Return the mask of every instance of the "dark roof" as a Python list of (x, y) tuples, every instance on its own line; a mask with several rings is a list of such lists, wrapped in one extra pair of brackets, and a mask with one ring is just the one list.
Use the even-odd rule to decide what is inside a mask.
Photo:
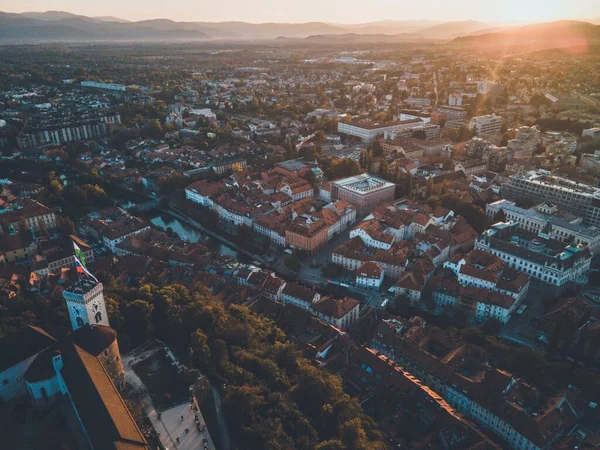
[(30, 246), (33, 242), (33, 237), (30, 229), (22, 232), (16, 233), (8, 233), (8, 232), (0, 234), (0, 248), (5, 252), (22, 249)]
[(87, 353), (76, 345), (68, 343), (62, 348), (63, 367), (60, 372), (68, 388), (72, 402), (94, 449), (117, 449), (121, 448), (142, 449), (148, 448), (144, 438), (109, 376), (97, 358)]
[(331, 297), (325, 297), (313, 305), (313, 308), (317, 311), (329, 317), (332, 317), (336, 319), (341, 319), (361, 303), (357, 300), (352, 298), (346, 297), (342, 299), (335, 299)]
[(58, 353), (54, 348), (48, 348), (39, 354), (25, 372), (24, 376), (25, 380), (31, 383), (50, 379), (56, 375), (52, 361), (52, 357)]
[(0, 372), (9, 368), (24, 360), (29, 358), (53, 345), (56, 341), (54, 338), (38, 327), (31, 326), (27, 326), (0, 339)]
[(87, 352), (94, 356), (97, 356), (113, 344), (117, 337), (116, 331), (110, 327), (99, 325), (87, 325), (73, 332), (72, 337), (73, 342)]

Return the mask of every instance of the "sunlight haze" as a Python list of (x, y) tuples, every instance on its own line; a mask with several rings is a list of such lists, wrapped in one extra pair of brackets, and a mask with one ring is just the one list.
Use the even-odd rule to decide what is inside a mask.
[(17, 2), (10, 0), (0, 0), (0, 11), (14, 12), (59, 10), (89, 16), (113, 16), (132, 21), (159, 18), (181, 21), (227, 21), (234, 20), (250, 22), (300, 22), (319, 21), (337, 23), (356, 23), (383, 20), (402, 20), (425, 19), (437, 21), (477, 20), (496, 23), (537, 22), (567, 19), (594, 20), (600, 16), (600, 2), (596, 0), (505, 0), (497, 2), (483, 2), (476, 0), (458, 0), (454, 2), (435, 0), (425, 0), (417, 2), (404, 2), (397, 0), (375, 0), (368, 2), (353, 0), (307, 0), (300, 2), (277, 0), (224, 0), (217, 2), (182, 0), (175, 4), (150, 0), (132, 0), (125, 2), (114, 0), (98, 2), (63, 0), (25, 0)]

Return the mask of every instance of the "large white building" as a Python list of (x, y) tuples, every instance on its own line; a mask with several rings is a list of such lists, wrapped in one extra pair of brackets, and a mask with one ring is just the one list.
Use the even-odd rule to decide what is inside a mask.
[(484, 135), (489, 134), (500, 133), (501, 131), (503, 121), (500, 116), (492, 115), (486, 115), (482, 116), (473, 117), (469, 123), (469, 128), (471, 129), (475, 128), (478, 135)]
[(503, 185), (501, 192), (503, 196), (511, 200), (527, 200), (535, 202), (549, 202), (569, 212), (583, 217), (583, 221), (588, 225), (600, 226), (600, 189), (596, 187), (552, 175), (547, 171), (539, 169), (510, 176), (508, 182)]
[(581, 285), (586, 283), (591, 261), (591, 254), (587, 246), (571, 244), (567, 245), (551, 238), (545, 238), (520, 228), (516, 222), (502, 222), (496, 224), (479, 236), (475, 243), (475, 248), (482, 250), (498, 257), (508, 263), (509, 267), (519, 270), (544, 283), (559, 290), (573, 283)]
[(338, 132), (352, 136), (359, 137), (364, 142), (368, 143), (374, 141), (378, 136), (382, 136), (386, 133), (398, 132), (404, 130), (423, 126), (426, 122), (419, 118), (414, 118), (395, 122), (382, 123), (370, 122), (352, 122), (350, 123), (338, 122)]
[(92, 81), (81, 81), (81, 86), (86, 87), (109, 90), (125, 92), (128, 86), (121, 84), (111, 83), (107, 83)]
[(584, 129), (582, 132), (582, 138), (588, 137), (594, 140), (596, 140), (600, 139), (600, 128), (598, 127), (594, 127), (596, 128)]
[(514, 222), (521, 228), (534, 233), (543, 235), (567, 244), (571, 243), (587, 245), (592, 255), (597, 254), (600, 249), (600, 228), (594, 226), (590, 227), (583, 225), (581, 216), (567, 219), (557, 215), (558, 209), (555, 205), (541, 204), (531, 209), (520, 208), (513, 202), (503, 199), (487, 205), (486, 210), (486, 215), (493, 220), (499, 212), (503, 212), (505, 220)]
[(467, 118), (467, 112), (464, 108), (453, 106), (442, 106), (438, 107), (438, 112), (445, 114), (448, 120), (452, 120), (463, 121)]

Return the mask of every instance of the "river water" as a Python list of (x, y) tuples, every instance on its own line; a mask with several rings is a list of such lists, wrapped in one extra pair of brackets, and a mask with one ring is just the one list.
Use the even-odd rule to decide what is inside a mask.
[(192, 242), (204, 242), (212, 250), (224, 255), (230, 255), (239, 260), (239, 256), (236, 251), (221, 243), (213, 239), (208, 239), (198, 230), (170, 215), (162, 213), (158, 215), (153, 215), (150, 219), (151, 223), (157, 227), (165, 231), (170, 228), (182, 239), (186, 239)]

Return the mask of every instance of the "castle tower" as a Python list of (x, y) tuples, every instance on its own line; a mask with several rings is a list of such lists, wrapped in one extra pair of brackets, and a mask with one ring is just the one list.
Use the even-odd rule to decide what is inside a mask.
[(76, 330), (87, 324), (109, 326), (108, 316), (103, 295), (103, 287), (102, 283), (87, 279), (81, 279), (63, 291), (63, 296), (66, 302), (73, 330)]

